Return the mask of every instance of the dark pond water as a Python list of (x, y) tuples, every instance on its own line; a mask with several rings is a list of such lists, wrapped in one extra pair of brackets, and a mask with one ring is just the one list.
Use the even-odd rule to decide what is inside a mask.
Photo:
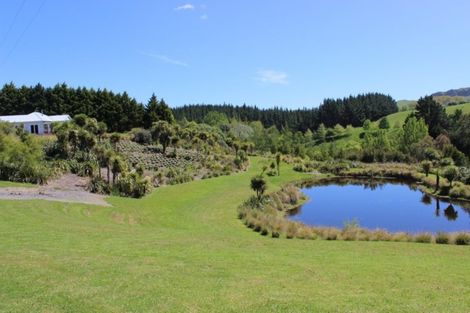
[(374, 181), (342, 180), (328, 183), (324, 185), (307, 187), (301, 190), (309, 197), (308, 202), (295, 211), (291, 212), (289, 218), (309, 225), (320, 226), (329, 226), (342, 228), (346, 222), (355, 221), (362, 227), (370, 229), (379, 228), (394, 232), (399, 231), (414, 232), (439, 232), (470, 231), (470, 203), (459, 203), (440, 200), (428, 196), (416, 188), (403, 182), (393, 181)]

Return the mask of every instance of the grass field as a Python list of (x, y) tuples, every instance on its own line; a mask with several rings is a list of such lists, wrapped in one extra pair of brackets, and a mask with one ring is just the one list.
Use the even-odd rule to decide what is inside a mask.
[[(236, 217), (236, 206), (250, 195), (249, 178), (260, 171), (262, 161), (252, 158), (252, 167), (245, 173), (161, 188), (142, 200), (109, 198), (114, 207), (100, 207), (39, 201), (0, 201), (0, 312), (470, 312), (470, 248), (463, 246), (381, 242), (311, 241), (266, 238), (246, 228)], [(284, 183), (302, 177), (284, 165), (280, 177), (269, 178), (270, 192)]]

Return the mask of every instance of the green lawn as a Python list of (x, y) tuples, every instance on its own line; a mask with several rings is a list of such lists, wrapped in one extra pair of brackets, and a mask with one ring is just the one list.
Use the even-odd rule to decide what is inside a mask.
[(23, 187), (30, 188), (28, 187), (33, 187), (36, 185), (25, 183), (19, 183), (7, 181), (1, 181), (0, 179), (0, 187)]
[[(236, 217), (236, 206), (250, 195), (249, 178), (260, 171), (261, 161), (253, 158), (251, 168), (247, 173), (162, 188), (142, 200), (110, 198), (113, 208), (39, 201), (0, 201), (0, 312), (468, 312), (470, 307), (470, 248), (465, 246), (380, 242), (310, 241), (266, 238), (246, 228)], [(300, 174), (291, 171), (287, 166), (282, 167), (281, 176), (270, 180), (270, 191), (287, 181), (300, 178)]]

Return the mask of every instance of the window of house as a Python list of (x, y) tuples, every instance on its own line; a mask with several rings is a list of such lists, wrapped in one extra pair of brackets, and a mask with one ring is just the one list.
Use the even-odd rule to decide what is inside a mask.
[(49, 125), (48, 124), (44, 124), (44, 133), (47, 134), (49, 133)]
[(35, 134), (39, 134), (38, 127), (38, 125), (35, 125)]
[(34, 134), (34, 129), (35, 131), (34, 125), (31, 125), (30, 128), (30, 133), (33, 134)]

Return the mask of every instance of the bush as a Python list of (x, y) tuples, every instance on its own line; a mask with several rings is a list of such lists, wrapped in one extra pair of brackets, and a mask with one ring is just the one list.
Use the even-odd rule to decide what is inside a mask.
[(390, 233), (384, 230), (379, 229), (374, 231), (370, 234), (370, 238), (368, 238), (372, 241), (391, 241), (393, 237)]
[(432, 234), (428, 233), (420, 233), (414, 236), (414, 241), (420, 243), (431, 243), (432, 241)]
[(462, 183), (458, 182), (453, 185), (449, 192), (449, 196), (453, 198), (470, 199), (470, 187), (469, 185), (465, 185)]
[(410, 234), (403, 232), (399, 232), (392, 235), (392, 241), (403, 242), (410, 242), (412, 238)]
[(450, 166), (454, 165), (454, 160), (453, 162), (452, 158), (447, 157), (440, 160), (440, 165), (445, 167), (446, 166)]
[(442, 175), (449, 181), (450, 185), (451, 188), (452, 186), (452, 184), (455, 179), (459, 176), (459, 172), (457, 167), (452, 165), (451, 165), (447, 167), (446, 167)]
[(135, 173), (130, 174), (126, 174), (120, 175), (118, 179), (113, 187), (118, 194), (122, 196), (128, 196), (136, 198), (141, 198), (152, 190), (152, 185), (149, 178), (145, 177), (144, 179)]
[(152, 143), (152, 139), (151, 132), (148, 130), (140, 128), (136, 128), (138, 129), (133, 129), (131, 133), (132, 133), (132, 141), (144, 145), (148, 145)]
[(100, 177), (96, 176), (90, 180), (90, 181), (87, 188), (90, 192), (94, 193), (103, 194), (110, 194), (111, 191), (110, 184), (106, 181)]
[(465, 233), (461, 232), (462, 233), (459, 233), (455, 236), (454, 241), (456, 245), (470, 245), (470, 235), (469, 233)]
[(436, 234), (435, 241), (438, 244), (449, 244), (450, 240), (450, 236), (446, 233), (440, 232)]
[[(52, 170), (45, 165), (44, 154), (38, 138), (28, 134), (22, 134), (20, 138), (13, 133), (13, 131), (7, 134), (4, 129), (0, 134), (0, 179), (3, 180), (33, 183), (45, 183), (52, 174)], [(9, 129), (10, 125), (4, 128)]]

